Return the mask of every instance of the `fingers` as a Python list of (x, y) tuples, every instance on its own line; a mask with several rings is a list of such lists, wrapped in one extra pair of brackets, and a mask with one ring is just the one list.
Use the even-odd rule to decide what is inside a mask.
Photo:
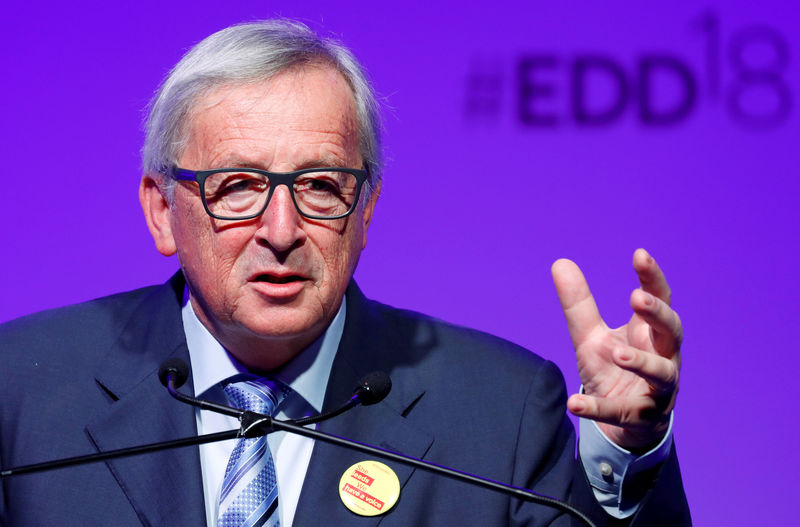
[(679, 382), (679, 369), (676, 363), (669, 359), (655, 354), (641, 351), (631, 347), (620, 346), (614, 350), (612, 356), (615, 363), (622, 368), (631, 372), (645, 380), (652, 390), (654, 396), (671, 395), (677, 391)]
[(671, 302), (671, 291), (664, 275), (657, 263), (649, 254), (646, 250), (639, 248), (634, 252), (633, 261), (633, 266), (637, 274), (643, 290), (662, 300), (669, 306)]
[[(580, 394), (574, 394), (567, 400), (567, 406), (570, 412), (579, 417), (586, 418), (628, 429), (640, 429), (652, 427), (654, 419), (658, 420), (664, 412), (656, 407), (656, 403), (653, 398), (645, 396), (622, 398), (609, 398), (597, 397)], [(668, 411), (664, 418), (668, 419)]]
[(677, 313), (665, 302), (652, 294), (641, 289), (637, 289), (632, 292), (630, 301), (632, 309), (646, 322), (652, 331), (653, 348), (661, 355), (671, 357), (679, 351), (682, 342), (683, 334), (681, 321)]
[(592, 331), (598, 327), (605, 327), (604, 323), (599, 313), (584, 276), (576, 264), (568, 259), (559, 259), (552, 265), (551, 270), (555, 287), (565, 316), (573, 344), (577, 348), (579, 344), (585, 340)]
[(608, 437), (617, 444), (625, 448), (632, 449), (651, 446), (662, 438), (668, 427), (670, 414), (674, 405), (674, 398), (660, 404), (658, 400), (644, 395), (635, 397), (623, 398), (602, 398), (576, 394), (568, 398), (567, 405), (570, 412), (579, 417), (590, 419), (614, 427), (613, 429), (600, 426)]

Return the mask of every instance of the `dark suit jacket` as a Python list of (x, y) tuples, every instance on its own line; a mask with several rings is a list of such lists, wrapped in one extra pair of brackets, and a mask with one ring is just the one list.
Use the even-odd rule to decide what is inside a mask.
[[(379, 405), (356, 409), (319, 426), (322, 430), (575, 502), (602, 523), (606, 521), (574, 459), (574, 431), (564, 414), (565, 388), (556, 366), (514, 345), (491, 336), (371, 302), (352, 284), (347, 293), (347, 320), (325, 397), (326, 410), (346, 402), (356, 381), (368, 371), (385, 370), (392, 378), (393, 390)], [(0, 463), (4, 468), (176, 438), (196, 434), (194, 409), (171, 399), (157, 379), (158, 366), (168, 357), (189, 359), (179, 310), (184, 284), (180, 273), (164, 286), (148, 288), (26, 317), (0, 326)], [(198, 448), (185, 448), (3, 479), (0, 491), (0, 524), (12, 526), (125, 526), (129, 525), (198, 526), (206, 524)], [(383, 516), (364, 518), (350, 513), (339, 501), (337, 486), (344, 469), (368, 456), (318, 442), (315, 446), (298, 505), (294, 526), (538, 525), (568, 525), (573, 520), (545, 507), (520, 503), (505, 496), (390, 462), (403, 487), (396, 507)], [(690, 520), (674, 453), (666, 463), (637, 518), (637, 525), (683, 525)]]

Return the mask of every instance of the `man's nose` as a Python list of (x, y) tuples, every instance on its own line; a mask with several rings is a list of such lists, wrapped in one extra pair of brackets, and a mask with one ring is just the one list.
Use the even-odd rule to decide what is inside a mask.
[(305, 232), (303, 228), (303, 218), (297, 210), (288, 187), (284, 185), (280, 185), (275, 188), (265, 211), (259, 219), (259, 228), (256, 235), (274, 249), (279, 252), (286, 252), (305, 238)]

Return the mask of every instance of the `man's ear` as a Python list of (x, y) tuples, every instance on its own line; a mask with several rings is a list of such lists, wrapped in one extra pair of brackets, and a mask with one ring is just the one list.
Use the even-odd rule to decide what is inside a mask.
[(166, 256), (173, 256), (176, 252), (176, 245), (171, 228), (171, 210), (170, 205), (158, 181), (150, 174), (144, 174), (140, 182), (139, 193), (140, 203), (144, 213), (148, 228), (159, 252)]
[(364, 210), (362, 215), (363, 221), (363, 230), (362, 250), (366, 247), (367, 241), (367, 233), (372, 217), (376, 203), (380, 194), (381, 184), (379, 183), (376, 189), (373, 190), (364, 207)]

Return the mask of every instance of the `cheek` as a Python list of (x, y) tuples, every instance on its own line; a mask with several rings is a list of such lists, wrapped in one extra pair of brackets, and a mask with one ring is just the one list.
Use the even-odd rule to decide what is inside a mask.
[(315, 237), (315, 243), (319, 249), (325, 266), (325, 275), (324, 286), (330, 289), (329, 294), (333, 296), (337, 296), (344, 291), (351, 277), (360, 254), (362, 232), (351, 224), (340, 230), (327, 230), (321, 235)]
[(181, 266), (193, 283), (202, 284), (203, 290), (211, 292), (223, 289), (228, 280), (235, 278), (232, 271), (236, 260), (236, 248), (246, 243), (244, 233), (234, 229), (215, 233), (213, 221), (203, 210), (198, 211), (191, 208), (176, 218), (173, 224), (178, 250), (178, 258)]

